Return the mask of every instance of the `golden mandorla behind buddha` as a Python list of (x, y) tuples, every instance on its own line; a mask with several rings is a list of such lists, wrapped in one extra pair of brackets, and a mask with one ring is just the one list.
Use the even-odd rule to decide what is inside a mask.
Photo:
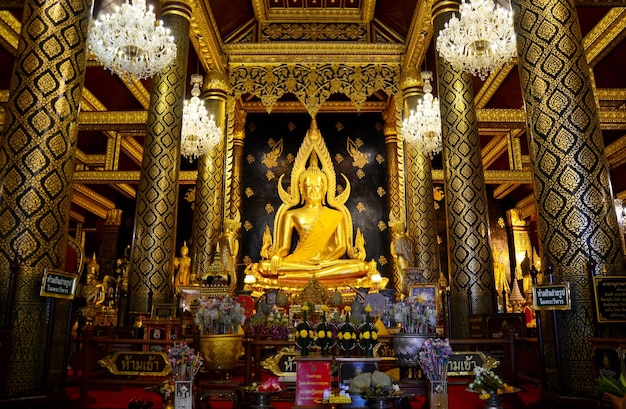
[[(363, 237), (359, 229), (353, 244), (353, 230), (351, 214), (345, 205), (350, 193), (350, 184), (346, 177), (342, 174), (347, 186), (341, 194), (336, 195), (336, 178), (330, 157), (314, 118), (297, 155), (291, 175), (291, 192), (287, 192), (282, 186), (282, 179), (284, 175), (279, 178), (278, 193), (283, 202), (277, 212), (274, 223), (273, 242), (264, 252), (269, 256), (267, 260), (262, 260), (254, 267), (261, 279), (274, 279), (279, 278), (281, 283), (290, 284), (307, 283), (314, 275), (320, 281), (330, 281), (347, 283), (365, 277), (368, 272), (368, 264), (365, 260), (366, 255)], [(297, 243), (292, 252), (292, 243), (295, 239)]]

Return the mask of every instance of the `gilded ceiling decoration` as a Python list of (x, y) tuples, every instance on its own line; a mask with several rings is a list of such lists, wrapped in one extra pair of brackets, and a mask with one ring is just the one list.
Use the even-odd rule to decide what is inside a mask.
[(250, 94), (260, 98), (269, 113), (276, 102), (287, 93), (292, 93), (305, 106), (307, 111), (311, 116), (315, 116), (323, 103), (334, 93), (341, 93), (348, 97), (355, 105), (357, 109), (364, 103), (369, 96), (378, 91), (383, 91), (389, 95), (397, 94), (400, 75), (400, 66), (381, 63), (366, 64), (318, 63), (298, 63), (294, 64), (284, 64), (256, 66), (243, 65), (231, 67), (230, 78), (230, 83), (233, 95), (237, 98), (241, 98), (244, 94)]

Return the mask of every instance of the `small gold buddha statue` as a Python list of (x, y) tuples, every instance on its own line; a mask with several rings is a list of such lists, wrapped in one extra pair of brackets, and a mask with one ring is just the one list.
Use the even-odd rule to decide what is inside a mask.
[[(352, 242), (353, 232), (352, 219), (349, 211), (344, 204), (349, 195), (350, 189), (348, 180), (344, 176), (347, 186), (340, 195), (335, 196), (335, 174), (329, 156), (314, 119), (299, 151), (292, 172), (291, 186), (298, 189), (290, 194), (282, 188), (281, 177), (278, 184), (279, 194), (284, 203), (278, 209), (274, 223), (273, 243), (271, 247), (271, 258), (258, 262), (258, 274), (267, 278), (280, 278), (281, 283), (305, 283), (314, 275), (319, 282), (331, 280), (352, 279), (366, 277), (369, 266), (365, 259), (366, 254), (362, 235), (358, 232), (356, 242)], [(293, 237), (297, 239), (296, 249), (291, 249)], [(303, 169), (308, 157), (309, 161), (309, 168)], [(319, 161), (323, 162), (323, 169), (319, 168)]]

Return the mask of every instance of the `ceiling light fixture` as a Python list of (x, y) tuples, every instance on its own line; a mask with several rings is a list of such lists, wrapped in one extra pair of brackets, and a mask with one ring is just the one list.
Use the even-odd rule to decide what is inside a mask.
[(164, 27), (162, 21), (157, 21), (151, 5), (146, 9), (146, 0), (134, 0), (132, 4), (127, 0), (121, 7), (116, 5), (114, 13), (101, 14), (98, 20), (94, 21), (89, 34), (89, 48), (106, 69), (109, 69), (126, 81), (151, 77), (172, 63), (176, 54), (176, 45), (169, 29)]
[(192, 98), (184, 101), (183, 116), (183, 122), (181, 136), (181, 155), (189, 159), (190, 161), (205, 154), (221, 140), (222, 134), (221, 130), (216, 124), (212, 115), (210, 117), (204, 103), (198, 96), (201, 94), (200, 87), (203, 81), (202, 75), (194, 74), (191, 77), (192, 92), (191, 90)]
[(439, 100), (432, 95), (432, 87), (430, 83), (433, 75), (431, 71), (423, 71), (421, 74), (424, 94), (417, 104), (416, 110), (411, 112), (408, 118), (403, 121), (403, 134), (406, 140), (415, 146), (415, 148), (432, 157), (441, 151), (442, 146), (441, 137), (441, 121)]
[(483, 80), (492, 71), (513, 60), (517, 54), (512, 11), (496, 3), (492, 0), (470, 0), (459, 5), (460, 19), (455, 15), (445, 24), (445, 28), (441, 30), (437, 39), (436, 47), (440, 55), (445, 59), (455, 68), (478, 76)]

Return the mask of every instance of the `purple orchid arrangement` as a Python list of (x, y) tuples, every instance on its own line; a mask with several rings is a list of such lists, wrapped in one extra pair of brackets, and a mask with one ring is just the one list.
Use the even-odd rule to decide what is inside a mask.
[(447, 366), (449, 359), (452, 354), (452, 350), (448, 339), (432, 338), (426, 340), (419, 353), (419, 361), (422, 369), (430, 381), (434, 381), (445, 380), (447, 375)]

